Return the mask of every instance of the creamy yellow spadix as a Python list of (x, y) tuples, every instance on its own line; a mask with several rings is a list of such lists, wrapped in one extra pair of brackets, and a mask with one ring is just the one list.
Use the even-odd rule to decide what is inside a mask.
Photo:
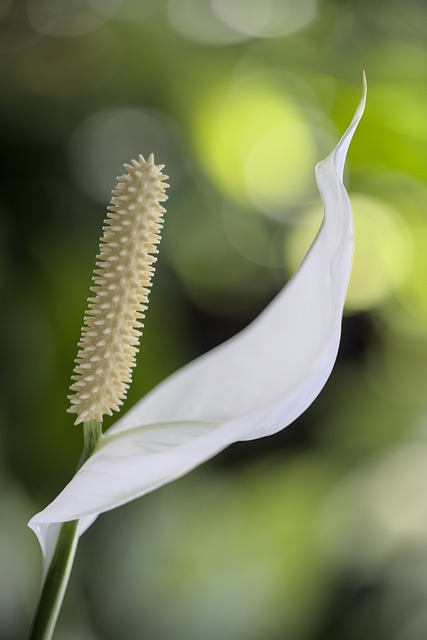
[(71, 406), (67, 411), (77, 414), (75, 424), (96, 420), (100, 422), (103, 416), (119, 409), (127, 393), (143, 326), (142, 320), (148, 303), (148, 298), (165, 209), (160, 203), (167, 199), (165, 192), (167, 176), (161, 173), (164, 165), (155, 165), (153, 154), (146, 161), (141, 154), (138, 159), (124, 165), (126, 173), (119, 177), (104, 224), (91, 290), (96, 295), (88, 299), (89, 304), (84, 320), (73, 377), (74, 382), (70, 388), (73, 394), (69, 396)]

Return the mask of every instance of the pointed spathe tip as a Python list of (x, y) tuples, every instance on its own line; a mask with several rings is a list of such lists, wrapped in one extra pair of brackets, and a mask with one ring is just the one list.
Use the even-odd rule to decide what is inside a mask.
[(362, 96), (350, 124), (341, 138), (341, 139), (331, 154), (316, 165), (316, 175), (327, 165), (332, 162), (339, 177), (342, 182), (345, 161), (352, 138), (363, 115), (366, 106), (367, 92), (367, 79), (365, 69), (362, 72)]

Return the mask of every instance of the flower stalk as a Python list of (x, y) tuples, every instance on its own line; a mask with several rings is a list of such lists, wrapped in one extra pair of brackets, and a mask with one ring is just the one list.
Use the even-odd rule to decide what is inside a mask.
[[(50, 640), (53, 634), (65, 594), (75, 557), (79, 539), (79, 519), (62, 523), (54, 552), (45, 578), (30, 634), (30, 640)], [(78, 469), (85, 463), (95, 450), (99, 440), (102, 436), (102, 423), (95, 421), (84, 423), (84, 443), (82, 456), (79, 462)]]
[(51, 640), (63, 601), (71, 572), (78, 544), (78, 519), (62, 524), (55, 549), (43, 586), (37, 609), (34, 618), (29, 640)]

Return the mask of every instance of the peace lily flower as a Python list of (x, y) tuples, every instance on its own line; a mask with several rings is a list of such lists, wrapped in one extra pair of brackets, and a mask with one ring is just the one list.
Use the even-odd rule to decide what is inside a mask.
[[(79, 535), (91, 525), (98, 515), (144, 495), (190, 471), (234, 442), (264, 437), (282, 430), (304, 412), (318, 395), (329, 377), (336, 359), (340, 338), (343, 307), (351, 268), (354, 241), (351, 205), (343, 183), (344, 162), (351, 140), (364, 111), (367, 88), (365, 82), (363, 97), (348, 129), (332, 153), (316, 166), (316, 179), (324, 205), (324, 218), (320, 229), (301, 265), (291, 280), (254, 322), (236, 336), (174, 373), (144, 397), (97, 441), (94, 451), (59, 495), (50, 505), (31, 519), (29, 526), (36, 532), (42, 548), (46, 568), (51, 560), (61, 523), (79, 520)], [(100, 420), (100, 412), (91, 413), (86, 405), (85, 414), (77, 420)], [(74, 390), (80, 393), (78, 381), (84, 380), (84, 366), (78, 373)], [(90, 336), (82, 337), (81, 346), (89, 344)], [(87, 403), (85, 392), (79, 401)], [(109, 407), (117, 408), (120, 398)], [(92, 318), (100, 317), (98, 311)]]

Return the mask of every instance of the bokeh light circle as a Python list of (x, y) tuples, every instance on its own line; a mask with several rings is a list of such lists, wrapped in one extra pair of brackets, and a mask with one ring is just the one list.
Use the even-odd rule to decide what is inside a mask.
[[(71, 169), (78, 183), (94, 200), (104, 203), (109, 200), (112, 186), (124, 163), (141, 154), (147, 157), (150, 153), (154, 153), (156, 162), (167, 164), (169, 171), (176, 163), (173, 154), (170, 132), (165, 127), (159, 114), (136, 108), (123, 108), (119, 109), (107, 109), (96, 112), (83, 121), (71, 137), (69, 145)], [(180, 170), (174, 168), (174, 175), (176, 180)]]
[(222, 85), (206, 93), (198, 105), (193, 122), (193, 133), (194, 143), (201, 162), (209, 176), (223, 194), (238, 203), (251, 206), (264, 213), (275, 215), (285, 215), (285, 205), (301, 204), (302, 200), (312, 197), (316, 190), (314, 178), (314, 166), (318, 158), (317, 144), (311, 127), (304, 113), (293, 98), (277, 83), (270, 79), (267, 74), (257, 74), (240, 80), (231, 86)]
[(247, 40), (248, 36), (226, 25), (216, 14), (213, 10), (212, 3), (208, 0), (201, 1), (199, 0), (169, 0), (167, 13), (170, 24), (176, 32), (188, 39), (201, 44), (222, 46), (236, 43)]
[(256, 37), (273, 37), (287, 34), (295, 31), (305, 26), (315, 17), (317, 8), (317, 0), (212, 0), (212, 6), (215, 12), (226, 25), (241, 33)]
[[(92, 32), (102, 26), (108, 18), (114, 15), (121, 4), (122, 0), (103, 0), (101, 5), (101, 0), (69, 0), (63, 3), (56, 0), (27, 0), (27, 8), (29, 23), (34, 30), (45, 35), (60, 37), (70, 37), (77, 36)], [(101, 6), (102, 11), (98, 11)]]

